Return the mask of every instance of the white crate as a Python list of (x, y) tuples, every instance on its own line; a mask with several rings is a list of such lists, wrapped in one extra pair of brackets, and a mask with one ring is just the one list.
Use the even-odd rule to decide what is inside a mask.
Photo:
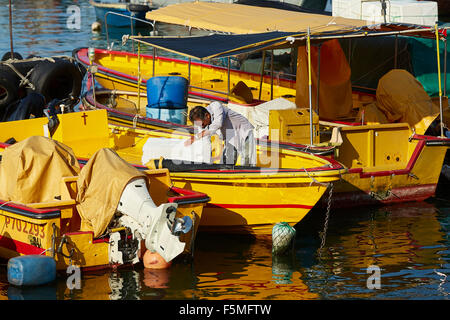
[[(438, 9), (436, 1), (395, 0), (386, 0), (386, 22), (399, 22), (430, 26), (435, 24), (438, 19)], [(380, 1), (364, 0), (333, 0), (332, 7), (332, 15), (348, 18), (366, 20), (368, 25), (375, 24), (384, 22), (384, 18), (381, 13), (381, 5)]]
[[(430, 26), (434, 25), (438, 18), (437, 3), (433, 1), (416, 1), (399, 0), (386, 2), (386, 22), (399, 23), (407, 23)], [(368, 21), (368, 24), (379, 23), (384, 22), (384, 18), (381, 14), (381, 2), (367, 2), (362, 5), (361, 19)]]
[(346, 18), (360, 19), (361, 17), (361, 10), (362, 0), (333, 0), (332, 3), (332, 15), (334, 16), (338, 16)]

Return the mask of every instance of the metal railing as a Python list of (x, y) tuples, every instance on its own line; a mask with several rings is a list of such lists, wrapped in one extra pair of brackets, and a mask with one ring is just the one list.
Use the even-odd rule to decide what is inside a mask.
[[(105, 15), (105, 26), (107, 46), (109, 47), (109, 40), (108, 25), (107, 18), (110, 14), (119, 16), (130, 19), (130, 29), (132, 37), (134, 35), (133, 20), (139, 21), (150, 25), (152, 26), (153, 30), (155, 30), (155, 24), (149, 21), (118, 13), (110, 11), (108, 11)], [(132, 42), (132, 49), (134, 53), (134, 42)]]

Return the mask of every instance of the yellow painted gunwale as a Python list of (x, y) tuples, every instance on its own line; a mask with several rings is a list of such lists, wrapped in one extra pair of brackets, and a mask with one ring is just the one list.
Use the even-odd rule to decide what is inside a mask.
[[(190, 91), (198, 94), (219, 96), (223, 99), (228, 100), (228, 72), (227, 68), (212, 65), (204, 63), (192, 62), (189, 70), (188, 61), (160, 56), (156, 57), (155, 72), (153, 74), (153, 55), (142, 54), (140, 58), (141, 82), (140, 89), (142, 93), (146, 92), (146, 85), (145, 80), (155, 76), (165, 76), (176, 75), (190, 79)], [(128, 90), (137, 91), (138, 85), (138, 58), (137, 54), (115, 51), (96, 49), (94, 63), (99, 69), (95, 76), (98, 83), (107, 89), (116, 90)], [(261, 100), (271, 100), (271, 90), (273, 86), (273, 99), (281, 97), (294, 102), (296, 92), (295, 81), (275, 77), (271, 85), (271, 76), (264, 76), (261, 91)], [(260, 93), (260, 85), (261, 75), (252, 73), (230, 69), (230, 90), (240, 81), (244, 81), (251, 90), (255, 101), (259, 99)], [(87, 48), (82, 48), (77, 52), (76, 57), (86, 66), (90, 65), (86, 55)]]

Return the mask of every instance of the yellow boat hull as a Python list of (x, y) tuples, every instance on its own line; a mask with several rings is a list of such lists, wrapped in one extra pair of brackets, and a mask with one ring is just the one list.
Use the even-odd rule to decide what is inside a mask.
[(311, 184), (311, 179), (302, 179), (307, 181), (295, 183), (288, 178), (284, 179), (289, 182), (273, 183), (269, 176), (267, 179), (259, 178), (254, 181), (248, 177), (237, 177), (226, 179), (223, 175), (216, 178), (204, 177), (173, 173), (172, 178), (174, 185), (186, 188), (200, 189), (208, 192), (212, 197), (212, 201), (205, 206), (205, 212), (200, 225), (201, 231), (236, 233), (250, 233), (256, 235), (270, 235), (275, 224), (281, 222), (286, 222), (293, 226), (302, 220), (320, 199), (326, 190), (328, 185)]

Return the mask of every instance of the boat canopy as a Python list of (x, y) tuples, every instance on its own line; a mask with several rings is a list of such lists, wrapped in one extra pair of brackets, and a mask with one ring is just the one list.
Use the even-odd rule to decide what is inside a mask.
[[(177, 36), (131, 36), (129, 39), (154, 47), (178, 54), (187, 57), (203, 60), (214, 58), (233, 56), (243, 53), (252, 52), (265, 49), (271, 49), (291, 47), (296, 47), (305, 43), (307, 35), (307, 32), (290, 32), (272, 31), (267, 32), (248, 34), (212, 34), (204, 36), (189, 36), (185, 37)], [(434, 28), (420, 26), (408, 24), (394, 23), (353, 28), (352, 30), (334, 32), (330, 31), (312, 34), (311, 32), (311, 42), (322, 42), (333, 39), (358, 38), (366, 38), (376, 36), (403, 35), (432, 39), (436, 36)], [(447, 29), (440, 29), (439, 34), (441, 38), (446, 38), (447, 34)]]
[(203, 60), (214, 58), (225, 57), (262, 49), (273, 46), (285, 44), (288, 37), (293, 37), (302, 36), (302, 33), (284, 32), (272, 31), (274, 32), (268, 32), (252, 34), (228, 35), (222, 34), (213, 34), (205, 36), (169, 37), (133, 36), (129, 38), (133, 40), (151, 46), (192, 58)]
[(201, 29), (237, 34), (256, 33), (271, 31), (294, 32), (306, 32), (307, 28), (310, 27), (313, 33), (318, 32), (349, 30), (367, 25), (367, 21), (363, 20), (334, 17), (323, 14), (316, 14), (263, 7), (230, 3), (200, 2), (189, 2), (169, 5), (146, 13), (146, 19), (149, 20)]
[[(285, 10), (268, 7), (230, 3), (202, 2), (195, 2), (181, 3), (169, 5), (146, 13), (146, 19), (153, 21), (224, 33), (233, 34), (245, 34), (269, 32), (273, 31), (286, 32), (306, 33), (309, 27), (312, 40), (319, 37), (336, 37), (349, 33), (356, 37), (375, 35), (392, 35), (399, 34), (429, 38), (435, 38), (434, 27), (400, 23), (376, 24), (368, 20), (351, 19), (321, 14)], [(439, 29), (441, 38), (446, 38), (449, 27), (441, 26)]]

